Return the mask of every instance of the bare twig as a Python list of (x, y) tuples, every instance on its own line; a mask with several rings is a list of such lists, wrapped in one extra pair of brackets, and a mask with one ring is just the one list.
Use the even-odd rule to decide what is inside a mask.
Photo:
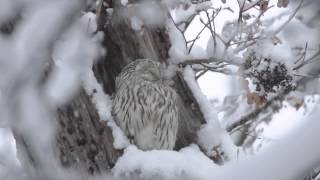
[(210, 22), (209, 25), (208, 29), (210, 30), (211, 36), (213, 40), (214, 48), (214, 52), (215, 54), (217, 45), (216, 36), (215, 22), (215, 18), (219, 13), (221, 10), (221, 9), (220, 7), (215, 15), (215, 13), (213, 10), (212, 15), (212, 23), (211, 25), (210, 19), (211, 19), (207, 10), (205, 13), (206, 13), (207, 20)]
[(262, 0), (258, 0), (254, 1), (249, 4), (248, 5), (248, 6), (243, 8), (242, 11), (243, 12), (244, 12), (250, 9), (259, 4)]
[[(293, 68), (293, 70), (297, 70), (306, 65), (317, 61), (320, 60), (316, 58), (319, 57), (320, 57), (320, 45), (318, 51), (309, 58), (308, 59), (304, 59), (303, 62), (297, 66)], [(304, 54), (304, 58), (305, 58), (306, 54), (305, 52)]]
[(180, 32), (184, 39), (185, 43), (185, 47), (187, 50), (187, 41), (183, 31), (181, 30), (175, 22), (173, 18), (170, 13), (169, 11), (168, 14), (168, 15), (174, 25), (179, 32)]
[(214, 57), (210, 57), (212, 58), (204, 59), (192, 59), (184, 61), (178, 64), (180, 68), (181, 67), (184, 67), (188, 65), (203, 64), (208, 64), (213, 62), (218, 63), (226, 63), (237, 66), (241, 66), (243, 64), (236, 62), (230, 61), (223, 59), (222, 60)]
[(194, 39), (188, 42), (192, 43), (191, 44), (188, 49), (188, 50), (189, 55), (196, 41), (197, 40), (201, 37), (200, 36), (206, 28), (209, 23), (211, 23), (211, 21), (208, 21), (204, 26), (198, 33)]
[(204, 70), (197, 75), (196, 76), (195, 78), (198, 79), (203, 75), (209, 71), (210, 70), (206, 69)]
[[(215, 36), (225, 45), (227, 45), (227, 43), (219, 34), (215, 33)], [(205, 24), (204, 28), (208, 28), (210, 31), (209, 24), (210, 23), (204, 23), (202, 20), (201, 22), (204, 26)]]
[(302, 62), (304, 62), (306, 57), (307, 51), (308, 43), (306, 42), (304, 50), (301, 55), (301, 57), (300, 57), (293, 63), (296, 64), (300, 61), (302, 60)]
[(236, 123), (231, 124), (228, 126), (226, 128), (228, 132), (235, 131), (233, 130), (241, 126), (251, 124), (261, 113), (265, 111), (270, 107), (277, 101), (282, 101), (286, 96), (287, 95), (293, 90), (291, 89), (286, 89), (278, 94), (278, 95), (274, 97), (270, 100), (263, 106), (259, 108), (258, 108), (245, 116), (239, 119), (241, 120), (234, 122)]
[[(191, 44), (188, 49), (188, 50), (189, 55), (195, 43), (200, 37), (200, 36), (207, 27), (209, 29), (211, 33), (213, 38), (217, 37), (224, 43), (226, 42), (222, 39), (223, 38), (214, 32), (216, 32), (215, 29), (214, 20), (218, 15), (221, 11), (222, 8), (220, 7), (215, 14), (213, 10), (213, 13), (212, 18), (210, 18), (208, 13), (206, 10), (205, 12), (207, 16), (207, 20), (206, 24), (200, 17), (200, 21), (204, 26), (198, 33), (194, 39), (187, 42), (190, 43), (192, 43)], [(211, 22), (213, 25), (214, 29), (212, 30)]]

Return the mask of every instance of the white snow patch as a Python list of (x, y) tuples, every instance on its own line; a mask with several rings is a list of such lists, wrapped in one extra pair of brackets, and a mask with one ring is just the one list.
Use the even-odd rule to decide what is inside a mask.
[[(283, 138), (275, 141), (269, 146), (253, 156), (247, 156), (231, 163), (225, 165), (218, 173), (222, 175), (217, 179), (226, 180), (232, 180), (235, 176), (237, 179), (258, 180), (266, 180), (270, 179), (277, 180), (286, 180), (297, 179), (314, 167), (319, 166), (320, 146), (318, 142), (320, 123), (319, 118), (319, 104), (310, 115), (305, 117), (306, 118), (304, 122), (300, 124), (300, 127), (295, 128)], [(232, 174), (232, 177), (227, 173)]]
[(222, 147), (224, 152), (225, 152), (227, 157), (231, 158), (235, 156), (236, 148), (232, 143), (231, 139), (221, 127), (217, 116), (217, 112), (212, 108), (212, 106), (205, 95), (201, 91), (195, 79), (195, 76), (193, 71), (190, 67), (186, 67), (183, 72), (184, 78), (192, 92), (194, 96), (199, 104), (201, 110), (207, 123), (207, 124), (203, 126), (201, 130), (199, 130), (198, 135), (198, 141), (201, 146), (206, 149), (209, 154), (212, 148), (218, 146)]
[(124, 16), (130, 18), (134, 16), (138, 18), (142, 21), (144, 25), (152, 27), (156, 27), (164, 25), (167, 19), (167, 15), (163, 8), (158, 2), (152, 1), (143, 1), (141, 2), (132, 4), (126, 8), (126, 10), (122, 12)]
[(90, 25), (90, 17), (94, 17), (94, 15), (87, 13), (70, 29), (67, 32), (62, 38), (58, 40), (54, 46), (53, 51), (52, 57), (54, 64), (52, 72), (49, 77), (46, 86), (46, 93), (49, 101), (56, 105), (64, 104), (70, 100), (73, 96), (80, 86), (83, 73), (88, 65), (100, 54), (99, 50), (101, 50), (97, 43), (98, 39), (94, 38), (89, 40), (88, 33), (95, 31), (96, 27), (93, 22)]
[(218, 170), (219, 166), (215, 165), (212, 160), (211, 160), (202, 153), (196, 145), (191, 145), (190, 147), (182, 148), (179, 152), (175, 151), (161, 150), (154, 150), (145, 152), (138, 149), (134, 146), (129, 146), (125, 151), (123, 156), (119, 158), (113, 170), (115, 176), (129, 176), (135, 173), (142, 178), (154, 178), (159, 177), (165, 179), (175, 179), (179, 178), (184, 179), (208, 179), (213, 178), (216, 171)]
[(100, 119), (104, 121), (107, 121), (107, 125), (112, 129), (113, 139), (114, 137), (114, 142), (113, 144), (116, 149), (122, 149), (126, 147), (130, 144), (129, 141), (122, 131), (116, 124), (113, 119), (112, 114), (111, 116), (112, 101), (109, 95), (105, 94), (102, 87), (101, 86), (97, 81), (90, 66), (88, 69), (87, 74), (83, 82), (85, 90), (86, 90), (87, 94), (92, 95), (92, 101), (96, 107), (97, 110), (99, 115)]
[(170, 61), (174, 63), (178, 63), (183, 61), (188, 58), (187, 54), (186, 43), (183, 36), (173, 23), (172, 21), (171, 21), (167, 23), (168, 32), (171, 44), (171, 46), (169, 50)]
[(205, 95), (202, 93), (200, 88), (196, 80), (195, 79), (195, 75), (193, 71), (190, 67), (186, 67), (183, 72), (184, 78), (192, 92), (194, 96), (198, 102), (203, 113), (207, 122), (214, 122), (216, 132), (219, 131), (221, 130), (216, 113), (216, 111), (212, 109), (210, 103)]
[(214, 57), (218, 59), (219, 60), (224, 60), (231, 56), (233, 50), (230, 46), (227, 50), (225, 45), (219, 38), (215, 38), (215, 44), (214, 41), (211, 37), (208, 42), (206, 50), (209, 57)]
[(126, 6), (128, 4), (128, 0), (121, 0), (121, 4), (124, 6)]
[(131, 26), (133, 30), (137, 31), (141, 30), (141, 29), (143, 25), (143, 23), (138, 17), (134, 16), (130, 18), (131, 22)]
[(87, 27), (86, 31), (91, 33), (96, 31), (97, 29), (96, 19), (96, 15), (94, 13), (90, 12), (86, 13), (80, 18), (82, 19), (80, 19), (83, 24), (86, 25), (86, 29)]
[(211, 1), (208, 1), (204, 2), (195, 4), (191, 4), (188, 9), (186, 9), (182, 6), (180, 6), (177, 8), (171, 11), (171, 14), (176, 24), (180, 24), (178, 23), (185, 21), (190, 17), (195, 14), (201, 11), (207, 10), (208, 9), (212, 7), (212, 3)]

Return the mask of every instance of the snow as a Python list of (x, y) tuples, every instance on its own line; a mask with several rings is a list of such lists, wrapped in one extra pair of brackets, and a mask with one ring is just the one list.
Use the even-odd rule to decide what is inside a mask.
[(293, 21), (286, 26), (280, 34), (280, 38), (284, 40), (286, 44), (290, 45), (292, 47), (304, 47), (306, 42), (308, 44), (309, 49), (317, 48), (319, 44), (319, 40), (320, 36), (319, 28), (315, 28), (309, 27), (306, 25), (295, 19)]
[(319, 100), (319, 97), (315, 96), (306, 96), (304, 102), (304, 106), (300, 108), (297, 111), (297, 109), (286, 102), (284, 102), (284, 107), (274, 114), (272, 120), (268, 125), (264, 124), (260, 125), (264, 127), (264, 130), (262, 135), (268, 138), (273, 139), (280, 139), (286, 137), (289, 133), (297, 128), (300, 128), (300, 124), (304, 123), (306, 117), (310, 115), (310, 114), (316, 106)]
[(128, 4), (128, 0), (121, 0), (121, 4), (124, 6), (126, 6)]
[[(87, 94), (91, 96), (91, 99), (97, 110), (99, 116), (101, 121), (106, 121), (107, 125), (111, 128), (114, 140), (113, 144), (116, 149), (122, 149), (126, 147), (130, 144), (127, 138), (119, 127), (115, 123), (111, 114), (112, 105), (112, 101), (110, 96), (104, 93), (102, 86), (98, 83), (96, 78), (93, 72), (92, 67), (93, 61), (88, 61), (88, 63), (81, 67), (85, 68), (81, 70), (81, 74), (77, 74), (76, 77), (80, 79), (83, 86)], [(89, 12), (89, 13), (85, 14), (81, 19), (82, 24), (86, 25), (84, 24), (90, 23), (87, 29), (87, 33), (91, 34), (96, 31), (97, 26), (94, 20), (95, 19), (95, 15)], [(99, 42), (103, 39), (99, 33), (92, 39)], [(64, 65), (61, 67), (69, 67)], [(64, 56), (67, 53), (63, 52)], [(74, 88), (78, 86), (73, 85)], [(77, 80), (73, 80), (74, 83)], [(67, 44), (70, 45), (70, 43)]]
[(132, 29), (134, 29), (136, 31), (142, 30), (141, 29), (143, 25), (143, 23), (138, 17), (134, 16), (130, 18), (131, 21), (131, 25)]
[(86, 30), (88, 33), (92, 33), (96, 31), (97, 29), (96, 19), (96, 15), (94, 13), (90, 12), (89, 12), (87, 13), (86, 13), (82, 16), (80, 20), (83, 25), (86, 25)]
[(226, 47), (222, 41), (218, 38), (216, 38), (216, 47), (212, 38), (210, 38), (207, 45), (206, 52), (209, 58), (210, 57), (214, 57), (218, 59), (219, 60), (223, 60), (228, 59), (232, 51), (232, 49), (230, 48), (226, 49)]
[(144, 152), (139, 150), (134, 146), (130, 146), (125, 150), (124, 154), (117, 162), (113, 170), (113, 174), (118, 177), (134, 177), (135, 174), (138, 177), (147, 179), (161, 177), (165, 179), (208, 179), (231, 180), (236, 179), (257, 180), (255, 179), (264, 180), (272, 179), (275, 180), (291, 180), (303, 175), (307, 171), (319, 163), (320, 151), (320, 147), (316, 140), (319, 135), (320, 123), (317, 118), (319, 114), (319, 105), (317, 105), (313, 112), (309, 116), (305, 116), (308, 120), (281, 139), (274, 141), (271, 145), (259, 152), (253, 155), (245, 154), (241, 151), (237, 154), (237, 158), (230, 161), (222, 166), (217, 166), (201, 152), (196, 145), (191, 145), (178, 151), (153, 150)]
[(265, 180), (263, 179), (284, 180), (297, 179), (297, 177), (301, 176), (313, 167), (317, 166), (320, 160), (320, 147), (318, 143), (316, 143), (319, 136), (320, 121), (318, 121), (319, 111), (319, 106), (318, 104), (311, 115), (307, 116), (305, 122), (300, 127), (296, 128), (282, 139), (277, 140), (269, 146), (257, 154), (248, 158), (226, 166), (226, 168), (233, 169), (233, 177), (241, 177), (241, 179), (258, 179)]
[(187, 60), (187, 53), (186, 44), (183, 36), (181, 33), (172, 22), (168, 22), (167, 25), (171, 46), (169, 50), (170, 61), (176, 64), (185, 60), (186, 58)]
[(1, 166), (7, 166), (18, 165), (19, 163), (16, 158), (16, 146), (13, 135), (12, 134), (10, 129), (8, 128), (0, 128), (0, 168), (0, 177), (2, 177), (1, 174)]
[(109, 95), (105, 94), (102, 87), (97, 81), (90, 66), (89, 66), (87, 70), (87, 73), (83, 83), (84, 87), (86, 91), (89, 95), (92, 95), (92, 101), (94, 104), (98, 112), (99, 116), (101, 120), (106, 121), (107, 125), (111, 128), (114, 140), (113, 144), (116, 149), (122, 149), (126, 147), (130, 144), (129, 141), (120, 128), (115, 123), (111, 114), (112, 102), (111, 98)]
[(216, 131), (220, 130), (220, 125), (219, 127), (218, 119), (216, 115), (216, 111), (212, 109), (210, 104), (207, 98), (201, 91), (195, 79), (195, 76), (193, 71), (190, 67), (186, 67), (183, 72), (184, 78), (192, 92), (195, 98), (198, 102), (206, 120), (208, 122), (212, 121), (213, 122), (216, 124)]
[(163, 8), (160, 4), (154, 1), (142, 1), (142, 2), (131, 4), (131, 5), (127, 7), (126, 11), (124, 11), (122, 12), (124, 16), (128, 17), (129, 19), (134, 16), (135, 16), (143, 22), (143, 26), (144, 25), (148, 27), (157, 27), (160, 25), (161, 25), (165, 24), (166, 20), (166, 12), (165, 14), (162, 8)]
[(178, 24), (185, 21), (191, 16), (198, 13), (199, 12), (203, 10), (206, 10), (212, 7), (212, 3), (209, 1), (205, 1), (207, 2), (202, 2), (198, 4), (192, 4), (187, 8), (189, 9), (184, 9), (184, 7), (183, 6), (179, 6), (179, 7), (172, 10), (171, 13), (174, 20), (176, 24)]
[(184, 78), (192, 92), (195, 98), (199, 104), (201, 110), (207, 123), (199, 130), (198, 135), (198, 141), (206, 151), (209, 154), (213, 147), (221, 146), (227, 157), (231, 158), (235, 156), (236, 148), (233, 144), (230, 136), (226, 136), (227, 133), (221, 128), (217, 115), (217, 111), (213, 109), (213, 108), (208, 99), (201, 91), (195, 79), (195, 76), (193, 71), (190, 67), (186, 67), (183, 72)]
[(154, 178), (173, 179), (209, 179), (210, 177), (214, 177), (215, 172), (218, 170), (218, 166), (213, 163), (209, 158), (202, 153), (196, 145), (191, 145), (191, 146), (184, 148), (179, 151), (155, 150), (144, 152), (138, 149), (134, 146), (129, 146), (125, 151), (123, 156), (119, 158), (113, 170), (113, 174), (117, 177), (125, 176), (128, 177), (136, 172), (138, 177), (146, 179)]

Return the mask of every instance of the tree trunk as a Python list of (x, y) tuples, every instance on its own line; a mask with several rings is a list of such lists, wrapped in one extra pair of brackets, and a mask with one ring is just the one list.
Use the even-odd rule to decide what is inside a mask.
[[(77, 169), (84, 169), (91, 173), (102, 173), (111, 169), (122, 152), (121, 150), (116, 150), (113, 146), (113, 138), (111, 129), (107, 126), (105, 121), (100, 121), (97, 111), (94, 105), (91, 101), (91, 96), (82, 89), (78, 95), (68, 104), (57, 109), (57, 118), (58, 122), (56, 151), (60, 161), (63, 166)], [(131, 27), (129, 20), (121, 15), (121, 11), (125, 10), (115, 2), (104, 0), (108, 7), (113, 7), (114, 11), (111, 17), (106, 14), (106, 7), (101, 5), (97, 15), (98, 29), (104, 32), (103, 46), (106, 48), (106, 55), (99, 60), (93, 67), (94, 74), (106, 93), (110, 95), (114, 92), (115, 86), (114, 80), (117, 75), (126, 64), (138, 58), (150, 58), (162, 62), (166, 62), (168, 58), (168, 52), (171, 45), (166, 29), (165, 25), (158, 27), (143, 27), (143, 30), (139, 32), (134, 31)], [(181, 73), (177, 73), (173, 80), (175, 83), (174, 87), (180, 96), (180, 100), (179, 106), (181, 116), (179, 123), (178, 137), (175, 149), (179, 149), (190, 144), (196, 140), (196, 133), (199, 128), (205, 121), (197, 103), (189, 88), (185, 82)]]

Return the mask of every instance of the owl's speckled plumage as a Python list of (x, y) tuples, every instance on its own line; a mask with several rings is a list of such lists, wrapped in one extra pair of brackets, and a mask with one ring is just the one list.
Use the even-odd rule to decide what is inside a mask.
[(140, 59), (132, 62), (125, 67), (116, 79), (116, 92), (113, 101), (112, 113), (116, 122), (128, 137), (132, 138), (134, 142), (139, 148), (144, 150), (159, 149), (173, 149), (175, 144), (178, 127), (178, 116), (177, 95), (175, 91), (168, 85), (164, 81), (163, 72), (164, 74), (164, 68), (160, 63), (146, 59)]

